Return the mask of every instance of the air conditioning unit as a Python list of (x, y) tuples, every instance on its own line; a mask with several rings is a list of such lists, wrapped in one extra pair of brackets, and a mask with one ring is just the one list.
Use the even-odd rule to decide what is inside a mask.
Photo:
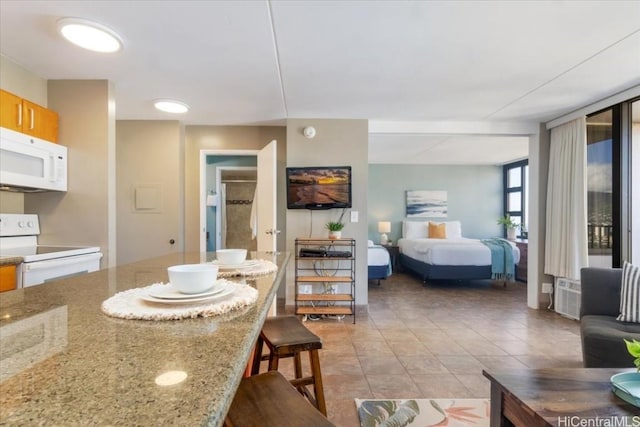
[(564, 316), (572, 319), (579, 320), (581, 292), (581, 286), (579, 281), (563, 278), (555, 278), (555, 299), (554, 304), (556, 312)]

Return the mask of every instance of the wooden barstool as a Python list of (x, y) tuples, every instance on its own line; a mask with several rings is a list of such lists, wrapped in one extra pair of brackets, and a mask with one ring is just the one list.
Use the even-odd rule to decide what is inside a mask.
[(296, 390), (279, 372), (271, 371), (261, 374), (243, 378), (237, 390), (225, 420), (224, 427), (283, 427), (287, 426), (294, 427), (330, 427), (334, 425), (302, 396)]
[[(294, 357), (295, 378), (290, 380), (291, 384), (310, 400), (322, 414), (327, 415), (321, 373), (318, 350), (322, 348), (322, 342), (320, 338), (307, 329), (296, 315), (272, 317), (266, 319), (257, 342), (253, 360), (252, 375), (258, 374), (260, 369), (260, 361), (269, 360), (268, 371), (278, 371), (279, 359), (283, 358)], [(301, 355), (303, 351), (308, 351), (311, 371), (311, 375), (303, 377)], [(263, 343), (269, 348), (269, 355), (262, 355)], [(307, 385), (313, 385), (313, 395), (308, 391)]]

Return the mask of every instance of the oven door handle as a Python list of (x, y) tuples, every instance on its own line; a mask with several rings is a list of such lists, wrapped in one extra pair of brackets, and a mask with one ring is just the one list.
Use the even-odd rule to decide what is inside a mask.
[(23, 271), (32, 271), (49, 268), (60, 266), (65, 266), (87, 261), (98, 260), (102, 258), (102, 253), (98, 252), (96, 253), (86, 254), (40, 261), (36, 261), (28, 263), (23, 263)]

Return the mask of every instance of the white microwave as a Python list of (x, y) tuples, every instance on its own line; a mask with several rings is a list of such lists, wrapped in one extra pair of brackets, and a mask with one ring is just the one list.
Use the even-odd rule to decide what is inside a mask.
[(67, 191), (67, 147), (53, 143), (5, 128), (0, 127), (0, 190), (21, 192), (56, 191)]

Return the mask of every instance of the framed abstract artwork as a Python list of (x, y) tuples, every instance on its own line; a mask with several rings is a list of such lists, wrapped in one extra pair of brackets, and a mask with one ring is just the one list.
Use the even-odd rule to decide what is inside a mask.
[(408, 190), (406, 193), (406, 216), (410, 218), (414, 217), (447, 218), (447, 191)]

